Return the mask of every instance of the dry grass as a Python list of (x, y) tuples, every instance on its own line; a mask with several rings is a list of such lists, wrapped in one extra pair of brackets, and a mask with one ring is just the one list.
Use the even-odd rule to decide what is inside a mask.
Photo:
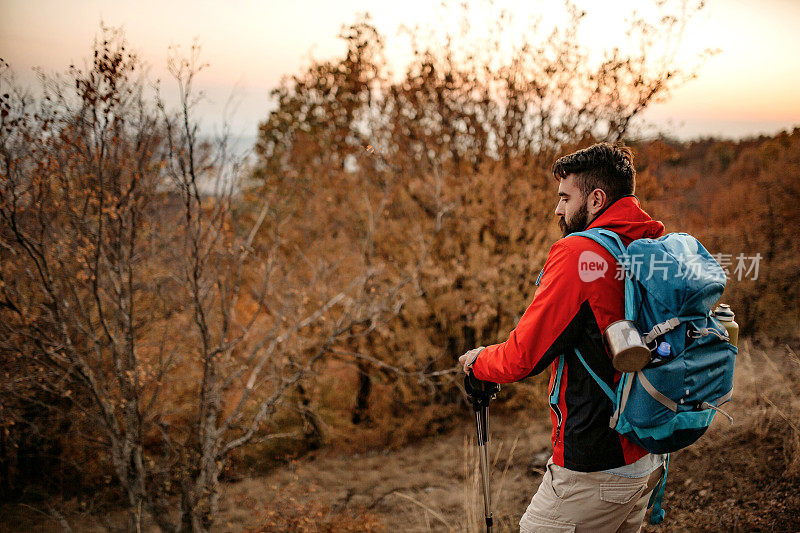
[[(474, 422), (467, 411), (451, 422), (456, 429), (440, 436), (418, 439), (398, 449), (373, 449), (365, 452), (328, 448), (319, 450), (263, 475), (225, 484), (217, 531), (339, 531), (470, 532), (483, 530), (483, 506)], [(756, 346), (744, 339), (737, 360), (734, 400), (725, 407), (735, 419), (733, 425), (723, 416), (716, 417), (708, 433), (694, 445), (673, 455), (665, 500), (667, 519), (662, 527), (645, 526), (645, 532), (791, 530), (800, 516), (800, 411), (800, 360), (797, 346), (772, 345)], [(534, 408), (509, 415), (495, 408), (490, 418), (492, 479), (492, 506), (497, 531), (517, 531), (517, 523), (541, 481), (542, 470), (530, 459), (551, 449), (548, 411)], [(17, 508), (17, 514), (27, 513), (27, 523), (42, 526), (15, 529), (46, 531), (45, 518)], [(91, 521), (78, 515), (66, 517), (77, 531)], [(509, 391), (505, 388), (497, 402), (503, 402)]]
[[(246, 497), (241, 501), (245, 507), (252, 506), (255, 518), (255, 525), (246, 525), (245, 530), (252, 533), (279, 533), (289, 531), (303, 531), (311, 533), (335, 532), (339, 533), (362, 532), (369, 533), (383, 531), (382, 522), (377, 516), (361, 507), (344, 509), (336, 508), (322, 501), (315, 486), (306, 491), (296, 487), (295, 493), (285, 492), (276, 499), (258, 507), (254, 499)], [(234, 528), (233, 523), (227, 523), (226, 527)]]
[[(521, 438), (517, 435), (509, 445), (502, 439), (492, 439), (489, 444), (491, 456), (490, 460), (492, 476), (490, 481), (491, 499), (490, 503), (495, 525), (497, 530), (512, 530), (517, 527), (518, 517), (514, 516), (516, 502), (505, 494), (510, 468), (514, 462), (515, 454)], [(485, 521), (482, 482), (480, 467), (479, 449), (476, 443), (476, 437), (464, 437), (464, 468), (465, 472), (463, 488), (464, 496), (463, 520), (458, 531), (483, 531)]]
[(787, 469), (782, 474), (784, 478), (800, 480), (800, 448), (797, 443), (800, 438), (800, 398), (796, 391), (800, 382), (800, 358), (794, 349), (787, 344), (765, 348), (754, 348), (750, 340), (745, 340), (740, 355), (736, 386), (743, 400), (751, 409), (751, 413), (744, 413), (743, 426), (751, 425), (756, 429), (759, 436), (766, 438), (773, 434), (784, 436), (787, 445), (784, 450)]

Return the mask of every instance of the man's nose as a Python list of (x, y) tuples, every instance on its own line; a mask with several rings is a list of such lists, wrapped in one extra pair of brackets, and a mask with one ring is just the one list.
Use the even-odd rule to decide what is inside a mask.
[(559, 216), (564, 216), (564, 212), (562, 208), (561, 202), (559, 202), (555, 210), (555, 215), (561, 217)]

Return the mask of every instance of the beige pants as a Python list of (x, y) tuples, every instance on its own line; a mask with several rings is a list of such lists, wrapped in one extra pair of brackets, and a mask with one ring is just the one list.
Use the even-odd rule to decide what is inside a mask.
[(519, 523), (521, 533), (612, 532), (636, 532), (640, 530), (646, 511), (648, 500), (663, 471), (663, 465), (649, 476), (638, 478), (628, 478), (602, 472), (577, 472), (553, 464), (551, 459), (548, 463), (541, 483)]

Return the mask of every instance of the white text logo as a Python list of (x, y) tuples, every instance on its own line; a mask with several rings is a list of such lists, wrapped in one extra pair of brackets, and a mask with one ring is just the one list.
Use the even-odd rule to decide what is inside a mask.
[(608, 264), (604, 258), (596, 253), (587, 250), (582, 252), (579, 258), (579, 276), (582, 281), (588, 283), (596, 280), (602, 277), (608, 269)]

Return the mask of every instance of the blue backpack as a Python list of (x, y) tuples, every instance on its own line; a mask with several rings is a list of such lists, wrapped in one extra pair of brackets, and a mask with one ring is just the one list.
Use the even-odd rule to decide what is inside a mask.
[[(671, 346), (671, 356), (660, 360), (656, 356), (642, 371), (623, 373), (615, 392), (592, 370), (577, 350), (578, 359), (614, 404), (610, 427), (651, 453), (668, 454), (692, 444), (705, 432), (717, 411), (721, 411), (720, 406), (731, 399), (735, 358), (738, 349), (730, 343), (726, 329), (713, 315), (712, 308), (722, 295), (726, 279), (723, 269), (695, 238), (685, 233), (672, 233), (657, 239), (638, 239), (625, 246), (617, 234), (607, 229), (595, 228), (570, 235), (591, 238), (608, 250), (625, 271), (625, 319), (635, 323), (652, 353), (664, 341)], [(661, 506), (669, 461), (667, 454), (664, 474), (651, 499), (651, 523), (656, 524), (663, 520), (664, 512)]]

